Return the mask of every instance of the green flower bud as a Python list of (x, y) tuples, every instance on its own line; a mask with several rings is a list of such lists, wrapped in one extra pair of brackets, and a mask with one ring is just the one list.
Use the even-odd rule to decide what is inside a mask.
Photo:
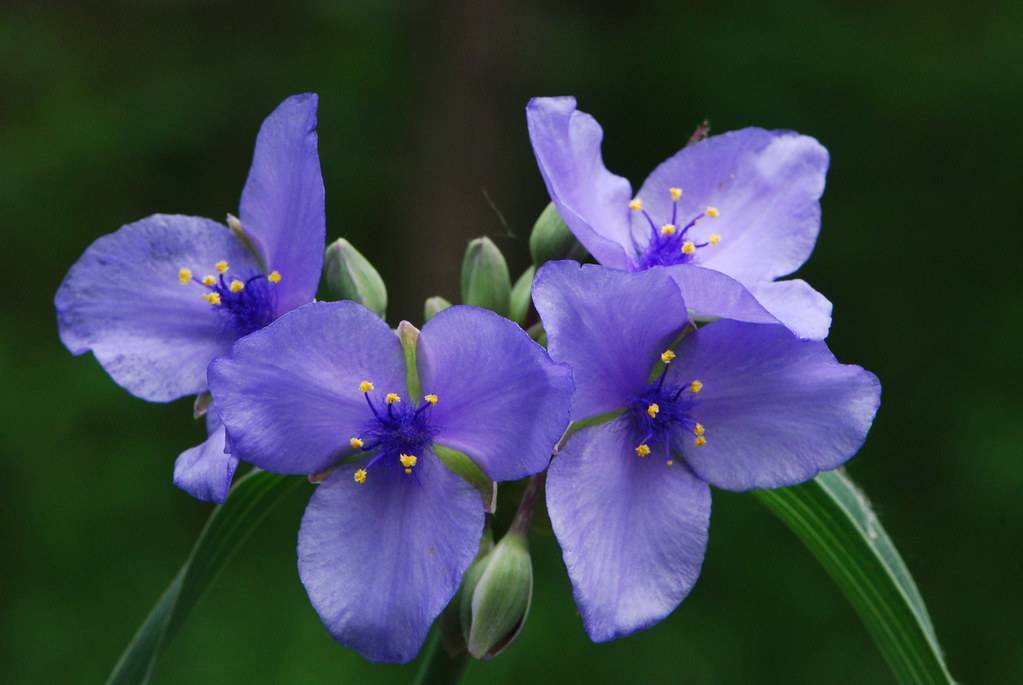
[(529, 239), (529, 247), (534, 266), (539, 266), (548, 261), (570, 258), (581, 259), (586, 255), (585, 251), (571, 232), (558, 213), (554, 205), (550, 203), (542, 212), (535, 223)]
[(450, 302), (439, 296), (434, 296), (427, 299), (424, 304), (424, 322), (429, 320), (438, 313), (452, 306)]
[(373, 311), (383, 318), (386, 310), (387, 296), (385, 284), (377, 271), (367, 259), (346, 240), (342, 238), (331, 244), (326, 250), (323, 268), (325, 286), (329, 297), (333, 299), (342, 299), (354, 301)]
[(536, 269), (534, 266), (530, 266), (517, 280), (511, 291), (509, 318), (517, 323), (523, 325), (528, 314), (531, 301), (531, 288)]
[(507, 317), (510, 305), (511, 282), (507, 264), (501, 252), (489, 238), (483, 237), (470, 242), (464, 255), (461, 277), (461, 293), (463, 303), (488, 309)]
[(498, 655), (512, 643), (523, 627), (531, 604), (533, 585), (533, 573), (526, 535), (511, 530), (487, 555), (475, 561), (466, 574), (459, 599), (463, 634), (469, 653), (477, 659), (489, 659)]

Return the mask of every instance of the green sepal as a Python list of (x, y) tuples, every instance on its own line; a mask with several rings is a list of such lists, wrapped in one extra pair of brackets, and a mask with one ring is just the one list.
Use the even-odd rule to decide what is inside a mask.
[(524, 325), (528, 314), (531, 302), (531, 289), (536, 270), (536, 266), (530, 266), (520, 276), (516, 281), (511, 291), (510, 302), (509, 318), (520, 325)]
[(367, 259), (346, 240), (341, 238), (329, 245), (325, 253), (323, 268), (323, 283), (329, 298), (335, 300), (349, 300), (359, 303), (378, 314), (381, 318), (385, 318), (387, 303), (387, 291), (383, 280), (378, 272)]
[(466, 250), (463, 261), (461, 276), (461, 294), (463, 303), (488, 309), (504, 316), (508, 316), (510, 307), (511, 285), (509, 271), (504, 257), (500, 250), (488, 237), (471, 240)]

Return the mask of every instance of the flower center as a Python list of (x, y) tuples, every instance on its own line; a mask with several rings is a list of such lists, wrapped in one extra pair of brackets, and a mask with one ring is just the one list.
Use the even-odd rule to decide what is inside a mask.
[(397, 393), (387, 393), (382, 402), (374, 400), (370, 395), (376, 389), (371, 381), (363, 381), (358, 388), (363, 393), (371, 414), (359, 436), (354, 436), (349, 440), (351, 448), (365, 452), (376, 452), (371, 461), (354, 473), (354, 480), (358, 483), (365, 483), (369, 470), (379, 464), (379, 468), (401, 469), (405, 475), (412, 475), (419, 460), (432, 440), (435, 432), (430, 425), (430, 410), (438, 401), (438, 396), (431, 394), (425, 395), (421, 404), (414, 406), (405, 403)]
[(273, 287), (281, 281), (280, 272), (272, 271), (268, 276), (261, 273), (231, 273), (227, 260), (220, 260), (214, 266), (215, 274), (208, 274), (201, 279), (194, 276), (191, 268), (183, 267), (179, 270), (179, 282), (183, 285), (196, 284), (204, 290), (199, 294), (207, 303), (222, 313), (229, 325), (240, 337), (264, 327), (274, 320), (275, 293)]
[(680, 188), (670, 188), (669, 193), (672, 199), (672, 209), (670, 221), (659, 225), (643, 206), (643, 201), (637, 198), (630, 201), (629, 208), (635, 212), (641, 212), (650, 227), (650, 236), (645, 247), (635, 246), (637, 256), (634, 260), (635, 270), (644, 270), (658, 265), (667, 266), (693, 262), (699, 250), (708, 246), (717, 245), (722, 237), (715, 233), (710, 235), (706, 242), (696, 243), (688, 235), (690, 230), (705, 217), (716, 218), (720, 212), (714, 207), (708, 207), (691, 218), (683, 225), (679, 226), (679, 204), (683, 193)]
[(671, 467), (674, 463), (671, 452), (672, 446), (691, 436), (697, 448), (707, 443), (705, 427), (693, 417), (694, 410), (699, 406), (695, 396), (703, 389), (703, 383), (695, 379), (684, 385), (669, 384), (665, 382), (668, 366), (675, 357), (675, 353), (668, 349), (660, 356), (665, 365), (657, 380), (650, 384), (627, 405), (627, 412), (632, 417), (637, 434), (642, 436), (634, 449), (635, 455), (641, 458), (648, 456), (655, 450), (666, 459), (666, 464)]

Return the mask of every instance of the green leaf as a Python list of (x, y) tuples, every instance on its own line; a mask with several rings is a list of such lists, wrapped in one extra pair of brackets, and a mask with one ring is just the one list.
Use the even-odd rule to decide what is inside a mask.
[(899, 682), (905, 684), (954, 683), (944, 661), (932, 623), (916, 585), (891, 540), (881, 526), (864, 495), (843, 472), (835, 471), (822, 474), (809, 483), (790, 488), (754, 491), (754, 496), (783, 521), (811, 551), (846, 595), (868, 629)]
[(215, 509), (185, 562), (144, 621), (121, 656), (108, 680), (108, 685), (139, 685), (149, 682), (161, 654), (170, 643), (191, 610), (235, 553), (281, 498), (303, 480), (254, 469), (236, 482), (224, 504)]

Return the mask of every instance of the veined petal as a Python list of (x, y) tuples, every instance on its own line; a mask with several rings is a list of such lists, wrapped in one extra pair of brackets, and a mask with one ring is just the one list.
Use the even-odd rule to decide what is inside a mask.
[(654, 267), (666, 269), (681, 290), (687, 306), (695, 318), (715, 318), (730, 319), (755, 323), (776, 324), (780, 322), (738, 281), (720, 272), (696, 266), (683, 264), (669, 267)]
[(419, 337), (417, 357), (423, 391), (438, 396), (438, 402), (430, 410), (437, 443), (465, 452), (494, 480), (515, 480), (543, 470), (548, 464), (551, 452), (567, 426), (572, 387), (571, 372), (566, 366), (555, 364), (541, 347), (516, 324), (487, 310), (465, 306), (455, 306), (442, 311), (427, 322)]
[(691, 416), (705, 427), (706, 444), (696, 448), (689, 439), (678, 445), (694, 472), (715, 486), (731, 490), (782, 487), (804, 482), (823, 471), (838, 467), (855, 454), (864, 441), (880, 402), (880, 383), (874, 375), (858, 366), (839, 364), (824, 342), (799, 340), (783, 327), (720, 321), (708, 325), (683, 340), (669, 371), (668, 382), (683, 385), (697, 379), (703, 384)]
[(434, 620), (449, 602), (477, 551), (485, 517), (477, 490), (446, 469), (432, 452), (426, 452), (415, 468), (415, 476), (406, 476), (398, 470), (378, 473), (372, 468), (364, 483), (356, 483), (353, 477), (358, 465), (343, 465), (317, 488), (304, 515), (299, 533), (298, 553), (300, 577), (314, 607), (334, 639), (374, 662), (407, 662), (416, 656)]
[(686, 305), (678, 287), (665, 270), (657, 269), (631, 273), (594, 265), (580, 265), (572, 260), (546, 263), (538, 272), (533, 285), (533, 299), (548, 337), (548, 350), (555, 361), (566, 363), (571, 367), (575, 384), (571, 417), (578, 420), (621, 408), (644, 388), (659, 354), (670, 345), (686, 323)]
[[(748, 128), (711, 137), (682, 149), (655, 169), (642, 186), (638, 195), (653, 218), (670, 217), (672, 210), (671, 187), (681, 188), (683, 193), (679, 206), (679, 215), (687, 220), (711, 206), (720, 211), (718, 218), (705, 218), (691, 230), (692, 239), (698, 243), (705, 242), (713, 232), (723, 236), (720, 244), (700, 250), (697, 254), (698, 264), (725, 273), (748, 285), (786, 275), (796, 270), (812, 252), (820, 227), (820, 198), (823, 192), (829, 159), (826, 149), (812, 138), (792, 132)], [(642, 217), (633, 217), (633, 222), (642, 221)]]
[(226, 451), (226, 430), (212, 408), (207, 412), (208, 437), (206, 441), (181, 453), (175, 462), (173, 481), (175, 485), (197, 499), (223, 504), (228, 495), (238, 460)]
[(689, 593), (699, 576), (707, 543), (711, 505), (710, 488), (679, 461), (668, 467), (664, 455), (634, 456), (636, 437), (627, 416), (577, 432), (553, 461), (547, 477), (547, 507), (573, 587), (574, 595), (590, 638), (599, 642), (621, 637), (655, 624), (672, 612)]
[(241, 197), (240, 218), (247, 233), (253, 236), (263, 252), (268, 270), (279, 272), (283, 276), (278, 286), (277, 315), (313, 300), (319, 282), (325, 246), (325, 209), (324, 190), (317, 148), (317, 94), (307, 93), (290, 97), (282, 102), (264, 121), (257, 138), (253, 162)]
[(822, 340), (827, 338), (831, 323), (832, 304), (829, 300), (801, 279), (772, 282), (761, 282), (755, 285), (752, 290), (757, 300), (794, 333), (800, 338), (812, 340)]
[(382, 394), (389, 392), (405, 394), (404, 357), (397, 336), (379, 317), (355, 302), (310, 303), (285, 315), (268, 326), (241, 339), (230, 352), (210, 366), (209, 378), (216, 408), (227, 427), (228, 437), (234, 455), (268, 471), (291, 474), (311, 474), (328, 468), (350, 450), (349, 441), (372, 415), (359, 388), (361, 381), (370, 380)]
[(117, 383), (136, 396), (151, 401), (163, 402), (206, 391), (206, 367), (213, 358), (227, 351), (237, 335), (222, 313), (201, 298), (206, 289), (196, 283), (180, 283), (179, 272), (182, 268), (194, 269), (197, 277), (221, 259), (248, 272), (257, 268), (246, 247), (221, 224), (202, 218), (178, 215), (153, 215), (95, 240), (68, 272), (55, 297), (61, 341), (75, 355), (91, 350), (101, 365)]
[(632, 189), (628, 180), (610, 173), (605, 167), (601, 155), (602, 129), (593, 117), (577, 110), (575, 98), (571, 97), (532, 98), (527, 106), (527, 125), (535, 155), (550, 196), (562, 218), (578, 239), (599, 262), (610, 267), (627, 268), (633, 246), (630, 232), (629, 211)]

